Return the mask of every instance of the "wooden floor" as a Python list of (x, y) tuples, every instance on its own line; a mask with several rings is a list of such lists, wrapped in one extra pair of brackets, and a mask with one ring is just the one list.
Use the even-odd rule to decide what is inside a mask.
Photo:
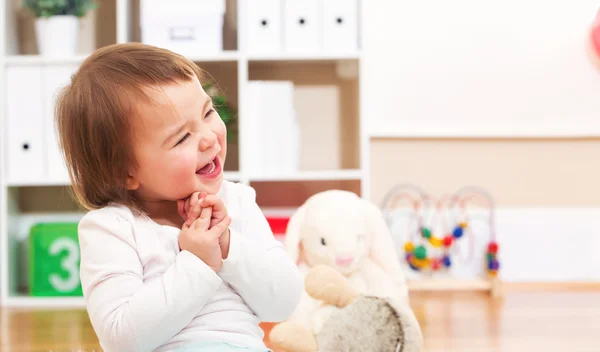
[[(502, 299), (494, 300), (482, 293), (426, 293), (412, 294), (412, 304), (423, 329), (427, 351), (512, 351), (574, 352), (587, 351), (600, 351), (600, 292), (540, 292), (508, 291)], [(0, 311), (0, 351), (101, 351), (85, 311), (79, 310), (39, 311), (5, 309)]]

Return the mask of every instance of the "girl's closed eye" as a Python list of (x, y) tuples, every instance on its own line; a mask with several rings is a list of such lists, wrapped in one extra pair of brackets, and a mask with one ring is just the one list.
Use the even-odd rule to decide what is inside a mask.
[(176, 144), (176, 146), (180, 145), (181, 144), (187, 140), (191, 135), (190, 133), (186, 133), (186, 135), (179, 140)]
[(212, 108), (206, 113), (205, 118), (211, 117), (209, 116), (214, 112), (216, 111)]

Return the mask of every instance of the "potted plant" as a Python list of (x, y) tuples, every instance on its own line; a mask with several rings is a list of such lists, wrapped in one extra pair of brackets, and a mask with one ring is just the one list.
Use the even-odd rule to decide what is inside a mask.
[(94, 10), (97, 6), (94, 0), (24, 0), (24, 6), (31, 11), (36, 18), (35, 29), (39, 53), (45, 56), (67, 56), (76, 55), (79, 29), (79, 22), (80, 18), (85, 16), (89, 11)]
[(203, 88), (207, 94), (211, 97), (213, 101), (213, 105), (218, 114), (226, 126), (227, 130), (227, 138), (230, 143), (234, 143), (236, 139), (236, 134), (233, 130), (236, 118), (236, 113), (230, 105), (226, 97), (215, 82), (209, 80), (209, 81), (203, 84)]

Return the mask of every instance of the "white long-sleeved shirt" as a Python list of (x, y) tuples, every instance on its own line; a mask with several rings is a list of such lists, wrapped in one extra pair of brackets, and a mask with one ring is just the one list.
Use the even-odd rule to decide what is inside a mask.
[(135, 214), (126, 207), (117, 204), (88, 212), (79, 223), (79, 236), (81, 255), (80, 274), (85, 302), (92, 325), (105, 351), (167, 351), (201, 339), (218, 340), (255, 348), (265, 348), (263, 341), (264, 333), (258, 325), (260, 321), (282, 321), (292, 314), (298, 303), (303, 287), (302, 277), (297, 267), (285, 251), (282, 244), (274, 238), (268, 223), (255, 201), (255, 192), (251, 187), (224, 181), (220, 194), (232, 219), (229, 254), (219, 272), (215, 272), (191, 252), (179, 250), (178, 237), (181, 229), (158, 224), (148, 217)]

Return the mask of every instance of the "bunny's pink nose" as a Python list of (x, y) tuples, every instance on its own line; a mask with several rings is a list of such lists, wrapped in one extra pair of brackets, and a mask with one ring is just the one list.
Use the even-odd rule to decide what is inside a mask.
[(355, 259), (351, 256), (339, 256), (337, 257), (336, 258), (336, 264), (342, 266), (348, 266), (352, 264), (354, 260)]

